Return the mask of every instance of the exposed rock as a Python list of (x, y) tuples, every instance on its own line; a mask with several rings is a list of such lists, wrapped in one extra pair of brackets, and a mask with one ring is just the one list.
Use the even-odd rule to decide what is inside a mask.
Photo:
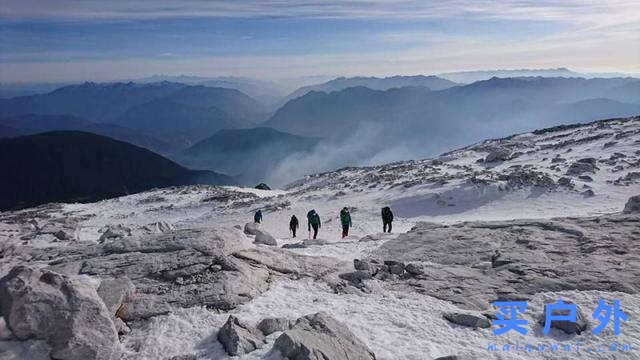
[(424, 274), (424, 267), (422, 264), (416, 263), (410, 263), (406, 265), (405, 270), (408, 273), (412, 275), (417, 276)]
[(254, 187), (257, 189), (262, 190), (271, 190), (271, 189), (267, 184), (263, 183), (260, 183)]
[(371, 268), (368, 262), (363, 260), (355, 259), (354, 260), (354, 268), (357, 270), (363, 270), (367, 271), (371, 269)]
[(11, 270), (9, 274), (0, 280), (0, 310), (15, 337), (22, 340), (31, 339), (45, 340), (51, 347), (50, 357), (57, 359), (101, 359), (110, 360), (119, 358), (121, 351), (117, 333), (108, 310), (93, 287), (82, 278), (71, 278), (46, 270), (41, 270), (24, 266), (18, 266)]
[(439, 357), (435, 359), (433, 360), (459, 360), (460, 358), (458, 356), (454, 355), (450, 355), (448, 356)]
[(405, 267), (404, 263), (396, 261), (384, 261), (384, 263), (388, 268), (390, 273), (393, 274), (397, 275), (401, 275), (405, 272)]
[(625, 207), (623, 211), (626, 213), (640, 213), (640, 195), (637, 195), (630, 198), (629, 199), (625, 205)]
[(103, 301), (112, 316), (116, 316), (119, 310), (128, 303), (133, 301), (133, 296), (135, 292), (135, 286), (127, 276), (113, 279), (103, 279), (97, 291), (98, 294)]
[(512, 154), (511, 150), (505, 148), (497, 147), (493, 149), (489, 152), (489, 154), (485, 157), (484, 161), (485, 163), (489, 163), (497, 161), (505, 161), (510, 159)]
[(117, 317), (113, 320), (117, 333), (120, 335), (125, 335), (130, 334), (131, 330), (127, 324), (121, 319), (121, 318)]
[[(589, 324), (586, 318), (578, 306), (576, 306), (576, 322), (565, 320), (557, 320), (551, 321), (550, 326), (551, 328), (555, 328), (563, 331), (568, 334), (576, 334), (580, 335), (582, 331), (586, 330)], [(538, 322), (541, 326), (545, 326), (547, 306), (551, 304), (545, 304), (542, 314), (538, 318)], [(551, 315), (558, 315), (565, 316), (570, 314), (570, 310), (553, 310)], [(573, 304), (568, 301), (564, 301), (565, 304)]]
[(266, 342), (263, 334), (257, 329), (249, 326), (240, 322), (240, 320), (232, 315), (230, 315), (227, 321), (218, 332), (217, 338), (223, 345), (227, 353), (232, 356), (247, 354), (255, 350), (263, 347)]
[(262, 244), (272, 246), (277, 246), (277, 242), (275, 238), (271, 235), (265, 232), (261, 231), (255, 236), (254, 243), (258, 244)]
[(443, 318), (452, 323), (462, 326), (476, 328), (488, 328), (491, 326), (491, 322), (485, 317), (481, 315), (477, 315), (464, 313), (452, 312), (454, 313), (444, 313)]
[(312, 315), (308, 315), (297, 320), (295, 325), (278, 337), (273, 345), (273, 349), (279, 351), (281, 355), (289, 359), (302, 360), (376, 360), (375, 354), (343, 324), (339, 322), (324, 312), (320, 312)]
[(578, 161), (571, 164), (571, 165), (567, 171), (567, 175), (574, 176), (582, 175), (582, 174), (587, 172), (591, 173), (595, 173), (597, 169), (597, 167), (593, 164), (589, 162), (584, 162)]
[(31, 249), (34, 260), (43, 259), (55, 263), (55, 268), (76, 269), (77, 273), (107, 278), (119, 277), (125, 274), (134, 283), (136, 290), (135, 302), (127, 304), (118, 314), (125, 322), (167, 313), (174, 307), (203, 306), (228, 311), (260, 294), (268, 288), (269, 270), (264, 267), (256, 266), (238, 258), (233, 254), (241, 250), (252, 248), (251, 240), (240, 231), (233, 228), (217, 229), (183, 229), (160, 234), (152, 234), (119, 238), (94, 247), (62, 247), (46, 249)]
[(102, 234), (97, 242), (102, 243), (106, 241), (126, 237), (131, 235), (132, 230), (124, 225), (118, 224), (119, 225), (112, 226), (110, 225), (105, 228), (101, 230)]
[(593, 178), (587, 175), (580, 175), (578, 178), (583, 181), (589, 182), (593, 182)]
[(260, 233), (261, 232), (257, 223), (253, 222), (249, 222), (245, 224), (244, 229), (244, 233), (248, 235), (256, 235)]
[(583, 196), (587, 197), (591, 197), (595, 196), (595, 192), (591, 189), (589, 189), (583, 192), (582, 193)]
[(284, 318), (265, 318), (257, 325), (257, 329), (261, 331), (265, 336), (267, 336), (275, 332), (284, 331), (288, 330), (293, 324), (291, 320)]
[[(640, 275), (640, 264), (635, 260), (640, 254), (640, 249), (629, 245), (637, 241), (640, 218), (634, 214), (612, 214), (607, 216), (540, 220), (487, 221), (468, 222), (449, 225), (419, 223), (408, 233), (399, 235), (397, 240), (384, 243), (370, 254), (374, 258), (393, 259), (399, 262), (429, 264), (421, 269), (425, 272), (417, 276), (404, 276), (391, 282), (386, 282), (382, 285), (390, 290), (416, 292), (452, 302), (464, 309), (485, 310), (494, 301), (501, 299), (527, 299), (537, 293), (553, 291), (584, 290), (619, 291), (636, 294), (640, 289), (637, 279)], [(372, 276), (379, 280), (391, 279), (381, 271)], [(479, 266), (492, 261), (493, 267)], [(617, 236), (611, 236), (611, 231), (615, 231)]]
[(158, 221), (147, 225), (143, 227), (143, 229), (150, 233), (163, 233), (175, 230), (174, 226), (166, 222), (162, 221)]

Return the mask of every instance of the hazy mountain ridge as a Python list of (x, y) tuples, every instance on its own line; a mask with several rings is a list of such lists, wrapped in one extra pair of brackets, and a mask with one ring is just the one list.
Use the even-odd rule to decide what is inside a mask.
[(232, 184), (236, 182), (229, 177), (212, 172), (192, 171), (148, 150), (130, 144), (94, 134), (74, 131), (58, 131), (0, 140), (0, 167), (11, 170), (0, 173), (0, 210), (33, 206), (48, 202), (89, 202), (116, 196), (139, 192), (153, 188), (197, 183), (220, 184)]
[(440, 90), (452, 87), (459, 84), (433, 75), (426, 76), (424, 75), (406, 76), (398, 75), (384, 78), (374, 77), (340, 77), (320, 84), (307, 86), (298, 89), (286, 97), (282, 102), (283, 105), (288, 101), (305, 95), (311, 91), (327, 92), (327, 93), (346, 89), (352, 87), (366, 87), (373, 90), (387, 90), (393, 88), (398, 88), (412, 86), (420, 86), (428, 88), (431, 90)]
[(231, 174), (248, 184), (253, 184), (264, 180), (270, 171), (282, 161), (292, 155), (309, 152), (321, 139), (298, 136), (263, 127), (249, 129), (221, 130), (215, 134), (195, 144), (174, 157), (181, 163), (194, 168), (216, 169), (227, 174)]
[(24, 135), (31, 135), (44, 132), (69, 130), (72, 131), (82, 131), (104, 136), (136, 145), (164, 155), (171, 154), (181, 149), (174, 144), (169, 143), (142, 132), (134, 130), (130, 128), (118, 125), (106, 123), (93, 123), (84, 119), (69, 115), (43, 115), (27, 114), (0, 119), (0, 126), (9, 127), (15, 131), (9, 132), (0, 132), (0, 137), (12, 137)]

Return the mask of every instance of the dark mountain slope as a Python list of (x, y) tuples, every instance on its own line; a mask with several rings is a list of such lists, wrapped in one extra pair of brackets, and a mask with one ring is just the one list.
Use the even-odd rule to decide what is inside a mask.
[(91, 202), (106, 198), (139, 192), (153, 188), (194, 183), (194, 181), (215, 184), (233, 183), (232, 178), (211, 172), (205, 173), (189, 170), (146, 149), (98, 135), (81, 132), (67, 132), (61, 131), (25, 136), (8, 139), (0, 139), (0, 168), (11, 170), (0, 172), (0, 210), (12, 209), (32, 206), (48, 202)]
[(319, 139), (292, 135), (269, 128), (261, 127), (261, 128), (233, 130), (222, 130), (182, 152), (179, 157), (180, 162), (194, 168), (203, 168), (240, 176), (243, 181), (253, 184), (257, 181), (263, 181), (266, 174), (269, 170), (291, 155), (308, 152), (318, 143)]

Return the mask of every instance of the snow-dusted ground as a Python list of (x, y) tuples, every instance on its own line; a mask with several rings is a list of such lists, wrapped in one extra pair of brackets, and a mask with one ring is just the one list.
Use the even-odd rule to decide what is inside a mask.
[[(201, 186), (161, 189), (90, 204), (67, 204), (36, 210), (0, 213), (0, 250), (5, 249), (5, 257), (0, 259), (0, 277), (22, 260), (15, 249), (21, 246), (64, 246), (68, 243), (41, 229), (58, 219), (72, 222), (74, 242), (95, 243), (107, 226), (122, 225), (132, 229), (133, 235), (151, 231), (150, 224), (164, 222), (178, 229), (242, 225), (253, 219), (254, 210), (263, 209), (264, 218), (262, 228), (277, 238), (279, 245), (296, 243), (307, 238), (306, 212), (315, 208), (323, 221), (319, 236), (326, 244), (291, 250), (306, 255), (322, 255), (347, 260), (364, 257), (385, 242), (410, 229), (419, 221), (450, 223), (472, 220), (495, 220), (598, 215), (621, 211), (630, 196), (640, 194), (640, 177), (635, 179), (633, 173), (640, 172), (640, 120), (636, 118), (628, 121), (613, 121), (539, 134), (524, 134), (505, 139), (488, 141), (448, 153), (436, 159), (403, 162), (366, 168), (350, 168), (307, 177), (282, 190), (268, 191), (230, 187), (220, 188)], [(442, 311), (456, 311), (454, 304), (423, 295), (396, 293), (379, 288), (372, 293), (336, 294), (324, 284), (303, 280), (282, 280), (272, 285), (268, 292), (232, 312), (241, 318), (254, 323), (267, 316), (282, 316), (294, 319), (302, 315), (323, 310), (332, 314), (366, 342), (380, 359), (428, 359), (455, 354), (465, 358), (525, 359), (530, 358), (570, 359), (578, 357), (604, 359), (640, 358), (640, 296), (620, 293), (605, 293), (594, 291), (538, 294), (529, 305), (533, 309), (524, 316), (532, 323), (544, 300), (564, 298), (593, 311), (599, 299), (619, 298), (629, 318), (618, 337), (606, 332), (596, 336), (589, 334), (580, 336), (581, 352), (486, 352), (488, 343), (534, 344), (559, 342), (575, 344), (576, 339), (554, 331), (549, 337), (542, 336), (539, 329), (532, 330), (525, 336), (515, 335), (493, 336), (490, 329), (473, 330), (454, 326), (442, 319)], [(127, 359), (158, 359), (183, 354), (195, 354), (208, 359), (223, 359), (227, 357), (214, 334), (229, 316), (200, 308), (179, 309), (169, 315), (158, 316), (143, 324), (136, 324), (131, 334), (124, 337)], [(592, 180), (565, 175), (571, 164), (588, 157), (598, 159), (596, 173), (586, 173)], [(488, 163), (476, 162), (498, 146), (520, 154), (511, 160)], [(351, 207), (353, 226), (349, 237), (342, 239), (338, 215), (343, 206)], [(381, 234), (380, 208), (389, 205), (395, 212), (392, 234)], [(631, 345), (633, 352), (588, 352), (584, 349), (614, 342)], [(292, 238), (287, 226), (292, 213), (300, 220), (299, 238)], [(269, 358), (267, 347), (244, 357), (248, 359)], [(556, 185), (563, 176), (571, 179), (573, 187)], [(12, 352), (0, 353), (11, 360), (21, 357)], [(372, 235), (377, 241), (359, 242), (366, 235)], [(275, 333), (268, 338), (271, 343), (277, 338)], [(593, 196), (582, 193), (592, 189)]]

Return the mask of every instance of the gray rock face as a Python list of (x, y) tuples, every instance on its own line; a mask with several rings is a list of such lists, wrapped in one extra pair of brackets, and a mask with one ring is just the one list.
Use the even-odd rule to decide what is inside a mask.
[(239, 319), (231, 315), (230, 315), (227, 321), (219, 331), (216, 338), (222, 343), (227, 353), (232, 356), (241, 355), (249, 353), (264, 346), (265, 342), (264, 336), (259, 330), (242, 323), (241, 323)]
[[(452, 302), (465, 309), (484, 310), (495, 300), (526, 300), (535, 294), (548, 291), (583, 290), (619, 291), (629, 293), (639, 293), (640, 264), (637, 260), (640, 256), (640, 248), (632, 245), (637, 242), (640, 225), (640, 214), (631, 213), (579, 218), (560, 218), (544, 220), (483, 221), (462, 223), (450, 225), (419, 224), (409, 232), (385, 243), (371, 253), (372, 258), (393, 259), (399, 262), (424, 264), (422, 272), (405, 269), (411, 276), (403, 276), (391, 282), (385, 282), (384, 286), (393, 290), (417, 292)], [(382, 281), (386, 278), (373, 275)]]
[(454, 313), (444, 313), (443, 316), (444, 319), (455, 324), (467, 327), (476, 328), (487, 328), (491, 327), (491, 322), (485, 317), (481, 315), (477, 315), (464, 313), (452, 312)]
[[(579, 307), (576, 306), (576, 321), (574, 322), (562, 320), (560, 321), (555, 320), (550, 323), (550, 328), (555, 328), (563, 331), (568, 334), (581, 334), (589, 325), (588, 321), (582, 312)], [(542, 314), (538, 318), (538, 322), (541, 326), (545, 326), (546, 313), (548, 304), (545, 304)], [(568, 315), (570, 310), (565, 310), (561, 311), (554, 310), (551, 315)], [(571, 303), (568, 301), (564, 301), (564, 303)]]
[(637, 195), (630, 198), (629, 199), (625, 205), (625, 207), (623, 211), (626, 213), (640, 213), (640, 195)]
[(110, 360), (119, 358), (121, 351), (117, 333), (108, 310), (93, 287), (81, 279), (74, 279), (46, 270), (41, 270), (24, 266), (17, 266), (9, 274), (0, 280), (0, 310), (14, 336), (20, 340), (35, 339), (45, 340), (51, 347), (50, 357), (57, 359), (99, 359)]
[(132, 302), (135, 291), (135, 287), (131, 280), (125, 276), (120, 278), (110, 279), (103, 279), (97, 291), (99, 296), (103, 301), (112, 316), (116, 316), (120, 309), (128, 303)]
[(254, 243), (272, 246), (277, 246), (277, 242), (275, 238), (271, 235), (265, 232), (260, 231), (255, 237), (254, 242)]
[(376, 360), (375, 354), (344, 325), (325, 313), (321, 312), (298, 319), (292, 329), (286, 331), (276, 339), (273, 349), (279, 351), (281, 355), (289, 359), (302, 360)]
[(125, 237), (130, 236), (132, 231), (131, 229), (120, 224), (113, 226), (108, 226), (102, 230), (103, 232), (98, 241), (99, 243), (103, 243), (107, 241)]
[(275, 332), (288, 330), (293, 324), (291, 320), (284, 318), (265, 318), (257, 325), (257, 329), (261, 331), (265, 336), (267, 336)]
[(251, 240), (238, 229), (195, 229), (171, 231), (166, 233), (118, 238), (97, 246), (72, 248), (32, 249), (34, 258), (53, 259), (52, 268), (76, 269), (77, 273), (91, 275), (109, 279), (127, 276), (136, 287), (135, 302), (127, 304), (118, 314), (125, 321), (135, 320), (169, 312), (172, 307), (204, 306), (224, 310), (229, 310), (252, 299), (268, 288), (267, 280), (270, 275), (267, 268), (250, 264), (238, 258), (233, 254), (243, 249), (252, 248)]

